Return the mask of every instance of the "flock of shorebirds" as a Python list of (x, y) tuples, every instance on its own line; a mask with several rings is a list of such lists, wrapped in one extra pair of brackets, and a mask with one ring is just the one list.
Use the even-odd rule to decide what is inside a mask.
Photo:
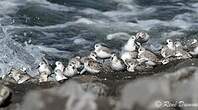
[[(159, 64), (166, 64), (172, 60), (175, 59), (184, 59), (191, 58), (194, 56), (198, 55), (198, 43), (196, 39), (192, 39), (187, 41), (189, 42), (184, 45), (179, 41), (174, 41), (171, 39), (167, 39), (166, 41), (166, 45), (163, 46), (160, 51), (158, 56), (157, 54), (142, 46), (142, 44), (146, 43), (149, 39), (150, 37), (148, 33), (144, 32), (138, 32), (135, 36), (131, 36), (126, 43), (121, 49), (121, 52), (118, 54), (111, 49), (106, 46), (102, 43), (99, 43), (95, 44), (94, 50), (87, 56), (83, 57), (77, 56), (71, 59), (66, 67), (65, 66), (62, 62), (58, 61), (55, 62), (56, 67), (53, 70), (47, 61), (43, 61), (39, 64), (38, 71), (39, 74), (38, 77), (39, 82), (44, 82), (49, 81), (49, 77), (51, 77), (53, 73), (54, 77), (53, 78), (57, 81), (68, 79), (68, 77), (71, 77), (75, 75), (80, 74), (80, 75), (86, 72), (92, 73), (97, 74), (95, 73), (100, 73), (103, 68), (103, 64), (106, 62), (110, 62), (108, 63), (112, 70), (117, 71), (123, 71), (134, 72), (139, 70), (143, 70), (148, 68), (152, 69), (155, 66)], [(10, 72), (9, 76), (14, 78), (19, 84), (24, 82), (24, 81), (28, 79), (27, 75), (27, 73), (25, 78), (25, 70), (21, 70), (24, 74), (23, 75), (15, 70), (15, 71)]]

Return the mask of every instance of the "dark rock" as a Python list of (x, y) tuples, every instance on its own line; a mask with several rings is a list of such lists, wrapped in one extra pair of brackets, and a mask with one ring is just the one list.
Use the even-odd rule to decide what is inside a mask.
[(197, 71), (198, 73), (198, 67), (192, 66), (188, 67), (182, 68), (174, 72), (168, 74), (164, 74), (164, 77), (161, 77), (164, 78), (165, 77), (166, 78), (171, 82), (176, 82), (184, 80), (187, 80), (193, 77), (196, 73)]
[(56, 110), (54, 109), (63, 110), (96, 110), (97, 108), (95, 101), (96, 98), (97, 97), (92, 94), (84, 91), (81, 86), (81, 85), (73, 81), (69, 81), (60, 87), (56, 87), (51, 89), (38, 91), (34, 91), (29, 93), (25, 96), (24, 101), (20, 109), (23, 110)]
[(1, 84), (0, 85), (0, 107), (6, 106), (6, 105), (10, 104), (10, 100), (12, 93), (11, 89), (8, 88), (8, 87)]
[(163, 80), (148, 78), (144, 79), (138, 80), (134, 82), (132, 82), (126, 85), (122, 91), (122, 94), (121, 99), (117, 105), (117, 110), (136, 110), (144, 108), (147, 108), (144, 110), (151, 110), (158, 109), (155, 105), (155, 103), (156, 101), (165, 100), (170, 98), (170, 91), (169, 84), (168, 80)]
[(25, 97), (24, 100), (24, 101), (21, 107), (18, 108), (18, 110), (56, 110), (54, 109), (60, 110), (64, 110), (65, 106), (65, 101), (66, 101), (64, 97), (61, 97), (57, 95), (48, 93), (46, 92), (36, 91), (28, 93)]
[(100, 83), (96, 83), (98, 82), (94, 83), (90, 82), (91, 83), (87, 82), (89, 83), (82, 83), (81, 85), (82, 87), (85, 91), (90, 92), (97, 96), (107, 96), (108, 91), (108, 87), (104, 84)]
[[(177, 101), (178, 103), (181, 102), (185, 104), (197, 104), (198, 100), (198, 94), (197, 96), (198, 89), (196, 85), (197, 85), (198, 81), (198, 67), (192, 66), (188, 67), (186, 67), (178, 70), (172, 73), (171, 73), (164, 75), (170, 82), (171, 93), (171, 97), (173, 98), (175, 102)], [(185, 110), (189, 110), (189, 108), (182, 105), (181, 107)], [(193, 109), (197, 107), (195, 107), (191, 106), (190, 109), (195, 110)]]

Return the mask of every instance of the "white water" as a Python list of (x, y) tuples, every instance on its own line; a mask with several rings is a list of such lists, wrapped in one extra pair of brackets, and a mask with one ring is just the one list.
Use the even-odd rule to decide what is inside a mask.
[[(98, 9), (98, 7), (103, 7), (94, 2), (80, 1), (82, 7), (75, 5), (67, 5), (71, 2), (67, 1), (63, 4), (57, 3), (52, 3), (45, 0), (0, 0), (0, 20), (1, 28), (5, 30), (0, 33), (0, 42), (5, 42), (0, 44), (1, 49), (0, 60), (0, 67), (1, 71), (0, 74), (6, 74), (11, 67), (19, 67), (17, 68), (26, 67), (30, 71), (34, 70), (35, 66), (43, 55), (46, 54), (53, 57), (66, 59), (70, 58), (74, 55), (88, 52), (93, 49), (94, 42), (108, 42), (110, 46), (116, 46), (112, 48), (116, 48), (119, 49), (119, 45), (125, 42), (129, 36), (134, 34), (139, 31), (148, 31), (151, 36), (151, 39), (148, 46), (152, 49), (157, 51), (160, 47), (160, 43), (167, 38), (173, 37), (177, 37), (179, 38), (184, 37), (188, 38), (189, 37), (187, 33), (196, 32), (198, 29), (198, 10), (198, 3), (189, 1), (190, 2), (185, 2), (182, 0), (176, 0), (172, 1), (164, 0), (156, 1), (156, 3), (152, 5), (147, 3), (147, 0), (118, 0), (104, 1), (104, 6), (111, 6), (115, 8), (106, 10)], [(31, 44), (24, 46), (24, 42), (29, 40), (31, 39)], [(114, 3), (117, 5), (113, 5), (107, 3)], [(16, 54), (15, 50), (19, 51)], [(167, 2), (169, 4), (162, 4)], [(83, 4), (84, 2), (89, 4)], [(95, 7), (89, 7), (91, 6), (97, 6)], [(14, 44), (9, 46), (8, 44)], [(77, 0), (73, 2), (78, 2)], [(116, 40), (116, 43), (113, 41)]]

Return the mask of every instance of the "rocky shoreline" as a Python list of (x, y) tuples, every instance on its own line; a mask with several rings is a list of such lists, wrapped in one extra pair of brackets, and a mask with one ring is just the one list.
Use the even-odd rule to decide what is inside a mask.
[[(126, 90), (126, 86), (131, 84), (131, 85), (135, 84), (139, 82), (145, 82), (145, 84), (141, 84), (137, 86), (142, 87), (142, 85), (149, 85), (148, 87), (151, 89), (156, 86), (161, 86), (157, 85), (151, 83), (156, 81), (156, 84), (161, 84), (161, 81), (157, 81), (161, 78), (163, 82), (164, 79), (173, 85), (178, 83), (178, 85), (182, 85), (183, 83), (180, 84), (180, 80), (184, 80), (189, 83), (189, 82), (194, 81), (194, 77), (189, 78), (190, 74), (193, 70), (189, 70), (184, 68), (196, 68), (198, 65), (198, 59), (194, 58), (193, 59), (179, 60), (171, 62), (166, 65), (160, 65), (152, 70), (141, 72), (132, 73), (126, 72), (106, 72), (94, 75), (87, 74), (83, 75), (76, 76), (64, 82), (51, 82), (35, 83), (27, 82), (20, 85), (1, 80), (0, 83), (8, 87), (12, 90), (12, 94), (11, 99), (2, 106), (1, 110), (53, 110), (53, 108), (48, 107), (49, 102), (47, 101), (50, 100), (52, 101), (50, 103), (59, 108), (59, 107), (64, 105), (60, 110), (67, 110), (64, 104), (65, 104), (71, 94), (66, 94), (68, 95), (64, 97), (60, 96), (69, 91), (74, 94), (78, 94), (82, 95), (77, 98), (83, 98), (83, 94), (89, 93), (93, 94), (93, 96), (88, 103), (88, 105), (93, 102), (98, 106), (94, 110), (104, 110), (102, 109), (110, 110), (117, 109), (121, 110), (117, 105), (118, 101), (120, 104), (121, 102), (126, 103), (123, 97), (128, 93), (123, 93), (124, 90), (130, 92), (130, 90)], [(47, 105), (43, 108), (33, 108), (39, 105), (38, 101), (31, 96), (31, 94), (41, 94), (38, 96), (43, 98), (39, 100), (43, 103)], [(155, 94), (155, 92), (160, 93), (160, 97), (164, 95), (166, 91), (160, 92), (161, 89), (157, 90), (153, 89)], [(145, 109), (151, 109), (144, 103), (140, 102), (140, 108), (142, 107)], [(150, 96), (144, 96), (145, 100), (150, 99), (148, 98), (153, 98), (151, 94)], [(143, 88), (144, 92), (149, 94), (148, 88)], [(138, 93), (130, 93), (129, 97), (135, 96), (133, 95)], [(89, 108), (85, 109), (82, 108), (82, 110), (93, 110), (93, 109)], [(63, 93), (59, 93), (62, 87)], [(174, 98), (174, 96), (168, 95), (168, 97)], [(26, 101), (24, 100), (29, 100), (32, 98), (31, 102)], [(145, 81), (144, 79), (148, 79), (150, 81)], [(177, 70), (178, 74), (174, 72)], [(184, 74), (181, 72), (185, 70)], [(29, 102), (31, 105), (27, 106)], [(126, 100), (132, 100), (133, 98)], [(141, 99), (137, 99), (138, 102)], [(77, 110), (76, 108), (71, 110)], [(65, 103), (62, 102), (63, 99)], [(136, 91), (132, 89), (132, 91)], [(174, 84), (171, 83), (174, 82)], [(141, 96), (141, 90), (140, 93)], [(191, 97), (185, 96), (191, 98)], [(91, 99), (94, 98), (94, 100)], [(47, 99), (50, 98), (52, 99)], [(168, 108), (163, 108), (166, 109)]]

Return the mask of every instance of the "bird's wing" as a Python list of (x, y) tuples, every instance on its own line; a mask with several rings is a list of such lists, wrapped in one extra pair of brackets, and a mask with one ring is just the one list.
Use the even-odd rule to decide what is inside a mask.
[(112, 53), (112, 50), (106, 47), (103, 47), (101, 50), (108, 53)]

